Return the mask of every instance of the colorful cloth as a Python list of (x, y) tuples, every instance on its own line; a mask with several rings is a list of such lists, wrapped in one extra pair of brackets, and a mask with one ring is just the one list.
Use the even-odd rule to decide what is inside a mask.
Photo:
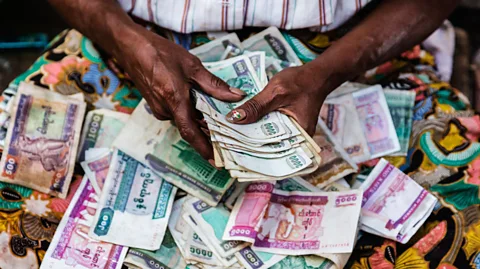
[[(472, 110), (466, 96), (438, 78), (434, 56), (417, 46), (395, 59), (368, 71), (360, 81), (371, 84), (380, 84), (384, 87), (402, 90), (415, 91), (416, 95), (412, 133), (407, 157), (388, 157), (387, 159), (440, 199), (431, 215), (414, 237), (405, 245), (366, 233), (362, 234), (351, 256), (346, 268), (362, 269), (439, 268), (480, 268), (480, 116)], [(14, 93), (20, 81), (31, 81), (48, 89), (66, 94), (83, 92), (91, 107), (103, 107), (131, 113), (141, 97), (139, 92), (128, 78), (114, 62), (94, 48), (91, 42), (74, 30), (68, 30), (52, 41), (46, 52), (27, 71), (12, 82), (2, 98), (9, 99), (9, 92)], [(17, 262), (21, 256), (40, 262), (57, 223), (68, 203), (62, 202), (62, 209), (54, 209), (57, 201), (25, 188), (11, 185), (0, 187), (0, 243), (8, 242), (11, 247), (5, 259), (0, 258), (0, 262), (10, 261)], [(326, 34), (310, 33), (306, 36), (283, 34), (303, 62), (312, 61), (325, 50), (341, 33)], [(204, 33), (188, 35), (165, 31), (163, 35), (188, 49), (209, 41)], [(360, 175), (368, 173), (378, 160), (373, 160), (361, 165)], [(44, 225), (35, 230), (31, 224), (39, 221)], [(13, 252), (12, 243), (21, 246), (18, 252)], [(351, 175), (349, 181), (360, 180), (361, 176)], [(20, 268), (30, 262), (18, 263)], [(239, 36), (249, 36), (243, 32)], [(12, 238), (24, 238), (19, 241)]]
[(62, 199), (50, 196), (21, 186), (0, 182), (0, 268), (38, 268), (54, 235), (55, 231), (73, 196), (81, 181), (81, 177), (76, 177), (70, 186), (70, 191), (66, 199)]
[(245, 26), (263, 27), (274, 26), (283, 29), (294, 29), (311, 28), (315, 31), (328, 31), (336, 28), (345, 22), (371, 1), (369, 0), (321, 0), (317, 1), (303, 0), (296, 1), (286, 0), (238, 1), (228, 0), (159, 0), (155, 1), (145, 0), (118, 0), (123, 9), (130, 14), (165, 28), (182, 33), (190, 33), (202, 31), (224, 31), (241, 29)]

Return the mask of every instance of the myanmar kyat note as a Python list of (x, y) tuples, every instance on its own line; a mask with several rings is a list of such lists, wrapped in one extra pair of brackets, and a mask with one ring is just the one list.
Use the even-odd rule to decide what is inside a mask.
[(78, 146), (83, 118), (85, 111), (85, 105), (83, 101), (71, 98), (30, 84), (22, 83), (15, 100), (15, 104), (7, 134), (6, 143), (0, 163), (0, 181), (26, 186), (45, 193), (62, 198), (66, 197), (72, 176), (75, 162), (76, 152)]
[(153, 152), (147, 154), (146, 159), (147, 164), (153, 171), (162, 175), (166, 180), (212, 206), (216, 206), (224, 194), (234, 181), (226, 170), (218, 170), (212, 166), (209, 162), (202, 158), (187, 142), (182, 139), (178, 129), (174, 126), (170, 126), (162, 133), (160, 142), (156, 143)]
[(263, 87), (249, 58), (245, 55), (241, 55), (221, 62), (213, 67), (208, 69), (210, 72), (226, 82), (229, 86), (237, 88), (246, 93), (246, 96), (241, 101), (229, 103), (228, 102), (224, 102), (207, 95), (203, 95), (208, 103), (217, 111), (224, 115), (225, 115), (233, 109), (243, 104), (261, 91)]
[(384, 90), (385, 97), (388, 105), (397, 134), (401, 148), (400, 151), (396, 152), (390, 155), (399, 156), (406, 156), (408, 151), (413, 121), (413, 111), (416, 94), (415, 91), (397, 90)]
[(375, 158), (390, 154), (399, 150), (400, 146), (393, 122), (381, 87), (377, 85), (350, 93), (331, 98), (327, 98), (321, 109), (320, 116), (327, 126), (331, 131), (335, 138), (342, 146), (353, 161), (360, 163)]
[(65, 269), (69, 268), (82, 269), (92, 268), (111, 269), (118, 269), (122, 267), (123, 260), (127, 252), (127, 248), (109, 243), (92, 239), (88, 235), (96, 209), (98, 205), (98, 197), (87, 178), (85, 176), (82, 182), (74, 196), (57, 229), (43, 260), (40, 268), (45, 269)]
[(112, 153), (108, 148), (96, 148), (95, 152), (96, 151), (104, 151), (95, 156), (94, 154), (92, 149), (87, 150), (85, 156), (86, 154), (86, 160), (80, 163), (83, 169), (85, 173), (89, 179), (97, 194), (100, 196), (102, 192), (103, 188), (108, 172), (110, 164)]
[(237, 55), (242, 53), (243, 47), (236, 33), (232, 33), (227, 35), (226, 35), (195, 48), (190, 50), (189, 52), (194, 55), (198, 57), (202, 62), (216, 62), (228, 58), (232, 55)]
[(362, 192), (358, 190), (343, 192), (306, 192), (296, 191), (290, 192), (274, 189), (272, 183), (252, 183), (235, 205), (224, 233), (223, 240), (242, 240), (253, 243), (252, 249), (267, 252), (286, 255), (304, 255), (311, 254), (320, 255), (324, 253), (344, 253), (351, 252), (353, 248), (360, 209)]
[(242, 42), (242, 44), (245, 50), (254, 51), (262, 51), (266, 52), (266, 56), (274, 57), (282, 61), (293, 63), (297, 65), (302, 65), (302, 63), (286, 40), (281, 33), (276, 27), (272, 26), (261, 32), (250, 37)]
[(128, 123), (114, 142), (113, 146), (124, 152), (139, 161), (148, 166), (156, 173), (160, 174), (168, 181), (192, 195), (193, 195), (214, 206), (219, 202), (223, 194), (230, 186), (234, 181), (225, 170), (218, 171), (206, 161), (185, 141), (181, 137), (177, 128), (173, 126), (167, 121), (159, 121), (153, 115), (147, 103), (143, 99), (133, 113)]
[(120, 133), (115, 139), (111, 147), (119, 148), (118, 149), (142, 163), (146, 165), (146, 160), (145, 158), (147, 154), (153, 152), (155, 145), (159, 142), (160, 135), (166, 128), (166, 126), (170, 126), (167, 121), (160, 121), (154, 117), (150, 108), (145, 99), (142, 99), (133, 112), (125, 126)]
[(313, 139), (317, 145), (321, 148), (320, 157), (321, 155), (321, 162), (318, 169), (314, 172), (304, 177), (308, 182), (321, 188), (340, 179), (341, 178), (357, 171), (358, 167), (336, 140), (331, 132), (325, 124), (322, 119), (319, 118)]
[(223, 234), (229, 218), (230, 213), (228, 209), (222, 205), (218, 205), (217, 207), (212, 207), (198, 199), (192, 198), (185, 202), (184, 207), (196, 224), (199, 229), (195, 230), (200, 237), (205, 241), (207, 245), (213, 247), (216, 252), (222, 257), (228, 257), (248, 245), (244, 242), (236, 240), (229, 240), (227, 241), (222, 239)]
[(126, 113), (118, 112), (106, 109), (96, 109), (98, 110), (93, 110), (87, 113), (81, 139), (77, 160), (81, 162), (85, 160), (85, 151), (91, 148), (100, 148), (102, 147), (109, 148), (128, 120), (130, 116)]
[(427, 191), (403, 172), (382, 158), (377, 164), (360, 188), (364, 190), (362, 205), (361, 229), (402, 243), (407, 243), (425, 221), (432, 211), (438, 199)]
[(186, 263), (170, 232), (168, 229), (167, 229), (161, 245), (159, 249), (155, 251), (151, 251), (140, 249), (130, 248), (126, 257), (125, 256), (124, 264), (128, 265), (132, 265), (144, 269), (157, 268), (172, 269), (181, 268), (185, 268)]
[(151, 250), (155, 250), (159, 248), (164, 237), (175, 195), (176, 188), (156, 174), (152, 173), (150, 169), (117, 149), (113, 154), (108, 175), (107, 176), (97, 212), (93, 224), (94, 228), (90, 230), (89, 236), (94, 239), (115, 243), (121, 245)]
[[(247, 246), (235, 254), (240, 264), (242, 264), (245, 268), (250, 269), (265, 269), (270, 268), (282, 260), (287, 256), (283, 255), (275, 254), (265, 252), (257, 251), (252, 250), (250, 246)], [(290, 267), (293, 268), (302, 268), (300, 267)]]

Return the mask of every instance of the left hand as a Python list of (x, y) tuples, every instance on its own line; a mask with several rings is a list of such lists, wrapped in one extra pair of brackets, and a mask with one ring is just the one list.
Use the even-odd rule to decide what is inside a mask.
[(285, 114), (294, 118), (307, 132), (311, 137), (315, 132), (319, 113), (323, 102), (328, 94), (339, 85), (330, 80), (330, 72), (327, 68), (315, 67), (313, 62), (302, 66), (287, 68), (274, 76), (263, 90), (254, 97), (242, 105), (230, 112), (226, 117), (230, 122), (238, 124), (247, 124), (255, 122), (270, 112), (277, 110)]

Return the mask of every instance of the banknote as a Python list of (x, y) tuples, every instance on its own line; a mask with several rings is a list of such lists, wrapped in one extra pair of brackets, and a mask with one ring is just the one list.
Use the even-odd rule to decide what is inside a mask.
[[(239, 261), (245, 268), (250, 269), (265, 269), (270, 268), (281, 261), (287, 256), (283, 255), (275, 254), (265, 252), (257, 251), (252, 250), (250, 246), (248, 246), (239, 251), (235, 255)], [(301, 267), (288, 267), (291, 268), (303, 268)], [(302, 267), (305, 268), (307, 267)]]
[(272, 266), (271, 269), (283, 269), (298, 268), (321, 269), (340, 269), (344, 267), (337, 267), (334, 263), (329, 260), (325, 258), (313, 255), (306, 255), (304, 256), (288, 256)]
[(220, 261), (217, 258), (213, 253), (211, 249), (205, 244), (198, 234), (195, 233), (191, 227), (187, 232), (187, 239), (186, 243), (184, 247), (185, 248), (186, 256), (187, 261), (191, 262), (192, 261), (200, 263), (204, 265), (216, 266), (221, 265)]
[(266, 61), (265, 52), (261, 51), (254, 52), (246, 51), (245, 50), (244, 55), (248, 56), (256, 72), (256, 73), (261, 85), (265, 87), (268, 82), (268, 79), (266, 71)]
[(326, 99), (320, 113), (322, 119), (331, 131), (337, 142), (341, 144), (352, 160), (359, 163), (390, 154), (400, 150), (400, 146), (390, 113), (381, 86), (376, 85), (346, 94)]
[(266, 159), (260, 158), (245, 154), (236, 152), (231, 152), (232, 157), (237, 164), (249, 170), (257, 172), (264, 175), (276, 177), (280, 177), (290, 175), (294, 173), (302, 170), (306, 168), (311, 164), (312, 164), (312, 160), (308, 157), (304, 150), (300, 148), (296, 148), (294, 152), (286, 156), (274, 159)]
[(229, 218), (230, 213), (228, 209), (222, 205), (218, 205), (217, 207), (212, 207), (198, 199), (193, 198), (186, 201), (184, 205), (185, 210), (191, 217), (199, 229), (194, 231), (206, 241), (208, 246), (212, 246), (221, 257), (227, 257), (232, 255), (247, 245), (245, 242), (233, 240), (234, 241), (226, 241), (222, 239), (223, 234)]
[(274, 188), (278, 190), (287, 191), (299, 191), (312, 192), (316, 192), (320, 190), (320, 189), (314, 186), (300, 177), (290, 177), (292, 178), (287, 178), (282, 180), (276, 181), (273, 183), (275, 184)]
[(150, 167), (152, 171), (160, 175), (166, 180), (189, 193), (214, 206), (219, 202), (222, 196), (234, 181), (225, 170), (218, 171), (206, 161), (191, 147), (182, 139), (177, 129), (166, 121), (158, 121), (152, 114), (146, 102), (142, 100), (133, 113), (130, 118), (121, 134), (115, 139), (113, 146), (124, 152), (142, 163)]
[(413, 109), (416, 95), (415, 91), (389, 90), (384, 90), (385, 97), (388, 105), (399, 141), (401, 150), (390, 155), (399, 156), (406, 156), (408, 151), (413, 121)]
[(248, 56), (242, 55), (223, 61), (212, 68), (208, 69), (211, 73), (215, 75), (232, 87), (238, 88), (246, 93), (245, 98), (240, 101), (231, 103), (221, 101), (210, 96), (205, 95), (207, 101), (215, 110), (224, 115), (225, 115), (233, 109), (241, 105), (254, 96), (264, 88), (257, 77), (255, 69), (252, 65)]
[(146, 155), (147, 164), (155, 172), (159, 173), (168, 181), (192, 195), (197, 197), (208, 204), (214, 206), (219, 202), (226, 191), (234, 182), (226, 170), (217, 170), (205, 160), (191, 147), (181, 137), (177, 127), (171, 126), (162, 133), (160, 142), (155, 145), (154, 151)]
[(274, 57), (282, 61), (293, 63), (296, 65), (302, 65), (302, 63), (281, 33), (277, 28), (272, 26), (261, 32), (254, 35), (247, 39), (242, 42), (244, 49), (250, 51), (262, 51), (266, 52), (266, 56)]
[(404, 243), (408, 242), (410, 239), (422, 225), (433, 209), (438, 199), (428, 192), (400, 170), (382, 158), (377, 164), (360, 188), (364, 190), (362, 205), (361, 229), (368, 232), (380, 235), (384, 237)]
[(202, 62), (215, 62), (229, 58), (232, 55), (238, 55), (243, 51), (243, 47), (236, 33), (232, 33), (227, 35), (226, 35), (195, 48), (190, 50), (189, 52), (194, 55), (198, 57)]
[[(198, 232), (202, 230), (197, 224), (190, 214), (185, 209), (185, 213), (181, 216), (188, 225), (189, 225), (190, 229), (188, 232), (186, 241), (185, 252), (187, 253), (186, 258), (188, 260), (198, 261), (200, 266), (203, 262), (203, 264), (209, 264), (215, 266), (223, 266), (228, 268), (232, 266), (238, 262), (237, 258), (233, 254), (228, 256), (221, 256), (219, 252), (213, 246), (210, 240), (206, 239), (205, 235)], [(188, 203), (188, 200), (185, 202)]]
[(115, 150), (112, 156), (110, 167), (99, 204), (98, 210), (93, 221), (94, 229), (90, 229), (89, 236), (94, 239), (110, 242), (126, 246), (151, 250), (159, 249), (164, 236), (177, 188), (153, 173), (150, 169), (119, 150)]
[(352, 189), (348, 183), (344, 178), (341, 178), (336, 181), (325, 186), (321, 188), (324, 191), (346, 191)]
[(158, 268), (171, 269), (182, 268), (186, 268), (186, 263), (170, 232), (168, 229), (167, 229), (160, 248), (155, 251), (150, 251), (142, 249), (138, 249), (130, 248), (125, 258), (124, 263), (128, 266), (135, 266), (143, 269)]
[(244, 139), (266, 139), (282, 135), (287, 132), (285, 125), (283, 123), (283, 119), (278, 112), (270, 113), (258, 121), (257, 122), (245, 125), (234, 124), (227, 121), (226, 117), (209, 104), (207, 101), (208, 96), (197, 93), (198, 98), (196, 104), (196, 108), (209, 116), (207, 123), (215, 125), (219, 128), (229, 128), (231, 133), (235, 133), (239, 136), (244, 136)]
[(102, 192), (105, 180), (107, 176), (110, 164), (112, 154), (108, 148), (102, 148), (103, 152), (96, 156), (90, 157), (88, 153), (92, 150), (86, 150), (86, 160), (80, 163), (90, 181), (97, 194), (100, 196)]
[(347, 253), (352, 251), (355, 239), (360, 211), (362, 190), (357, 190), (342, 192), (326, 192), (284, 191), (275, 189), (272, 183), (263, 182), (250, 184), (243, 195), (237, 202), (233, 209), (223, 236), (223, 240), (240, 240), (253, 243), (252, 249), (272, 253), (287, 255), (294, 253), (300, 255), (330, 253)]
[(93, 110), (87, 113), (84, 126), (82, 133), (77, 159), (80, 163), (85, 160), (85, 151), (91, 148), (103, 148), (101, 147), (109, 148), (128, 120), (130, 115), (123, 113), (105, 109), (96, 109), (98, 110)]
[(109, 243), (92, 239), (88, 235), (96, 209), (98, 205), (98, 197), (87, 178), (84, 177), (57, 229), (43, 260), (40, 268), (54, 268), (58, 269), (75, 268), (85, 269), (89, 268), (118, 269), (122, 267), (123, 260), (127, 252), (127, 248)]
[(236, 186), (235, 187), (231, 194), (226, 197), (224, 204), (227, 208), (231, 210), (237, 199), (244, 191), (246, 187), (247, 187), (249, 183), (245, 182), (240, 182), (236, 181), (232, 186)]
[(186, 234), (189, 228), (188, 224), (184, 221), (182, 217), (183, 213), (183, 203), (192, 196), (186, 196), (181, 198), (175, 201), (173, 204), (170, 217), (168, 221), (168, 229), (171, 234), (173, 239), (178, 247), (178, 251), (179, 250), (183, 257), (186, 257), (186, 253), (184, 247), (186, 244), (186, 240), (182, 236), (182, 234)]
[(335, 139), (332, 133), (320, 118), (317, 123), (316, 130), (313, 139), (317, 145), (321, 148), (320, 157), (321, 155), (321, 163), (318, 169), (314, 172), (304, 177), (307, 181), (321, 188), (340, 179), (347, 175), (357, 171), (358, 167), (341, 146)]
[(73, 173), (76, 155), (85, 108), (84, 102), (30, 84), (22, 83), (17, 94), (12, 115), (6, 138), (6, 145), (0, 163), (1, 172), (0, 177), (1, 181), (12, 183), (32, 188), (45, 193), (62, 198), (66, 197)]

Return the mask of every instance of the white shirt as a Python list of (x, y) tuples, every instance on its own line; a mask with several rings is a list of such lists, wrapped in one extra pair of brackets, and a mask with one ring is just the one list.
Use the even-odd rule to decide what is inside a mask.
[(135, 16), (176, 32), (187, 33), (203, 31), (220, 31), (237, 30), (247, 26), (263, 27), (275, 26), (282, 29), (292, 29), (309, 28), (314, 31), (322, 32), (334, 29), (341, 25), (372, 0), (118, 0), (124, 10)]

